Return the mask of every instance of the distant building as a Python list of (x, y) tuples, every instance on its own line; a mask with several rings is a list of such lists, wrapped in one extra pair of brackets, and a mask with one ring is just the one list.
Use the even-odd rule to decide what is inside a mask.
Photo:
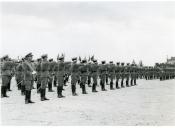
[(171, 57), (170, 59), (167, 59), (167, 64), (175, 64), (175, 57)]

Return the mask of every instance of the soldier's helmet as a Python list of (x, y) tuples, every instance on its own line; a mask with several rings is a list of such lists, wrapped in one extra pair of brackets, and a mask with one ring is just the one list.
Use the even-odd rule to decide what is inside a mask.
[(61, 60), (64, 60), (64, 56), (62, 56), (57, 59)]
[(120, 62), (117, 62), (117, 65), (120, 65)]
[(113, 64), (113, 61), (108, 62), (111, 64)]
[(131, 63), (127, 63), (127, 66), (131, 65), (129, 64)]
[(105, 61), (101, 61), (102, 64), (105, 64), (107, 62)]
[(34, 56), (33, 55), (31, 52), (29, 53), (24, 57), (26, 58)]
[(121, 64), (123, 67), (125, 63), (121, 63)]
[(47, 54), (43, 54), (41, 57), (42, 59), (47, 58), (48, 58), (48, 55)]
[(53, 62), (53, 61), (52, 57), (50, 60), (49, 58), (49, 62)]
[(77, 61), (77, 57), (75, 57), (71, 59), (73, 60), (71, 61)]

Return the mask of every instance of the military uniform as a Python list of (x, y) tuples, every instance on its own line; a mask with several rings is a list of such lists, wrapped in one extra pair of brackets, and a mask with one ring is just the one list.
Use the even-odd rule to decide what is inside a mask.
[(72, 94), (73, 96), (77, 96), (76, 89), (76, 85), (78, 81), (79, 77), (79, 65), (77, 63), (77, 58), (72, 58), (73, 64), (72, 62), (71, 69), (71, 84)]
[(65, 68), (64, 57), (59, 57), (58, 60), (59, 58), (60, 62), (58, 62), (55, 66), (54, 70), (56, 74), (57, 80), (57, 90), (58, 98), (61, 98), (66, 97), (62, 95), (63, 85), (64, 87), (64, 82)]
[(38, 61), (36, 65), (36, 69), (37, 75), (36, 74), (37, 84), (37, 93), (39, 93), (41, 88), (41, 58), (38, 58), (37, 61)]
[(33, 79), (33, 75), (34, 71), (32, 67), (31, 60), (28, 58), (33, 56), (32, 53), (30, 53), (26, 55), (25, 59), (26, 59), (23, 64), (24, 74), (24, 78), (25, 92), (25, 102), (26, 104), (30, 103), (34, 103), (31, 101), (31, 90), (33, 89), (33, 85), (32, 85), (34, 80)]
[(114, 77), (115, 79), (115, 64), (114, 66), (113, 61), (110, 61), (110, 64), (108, 68), (109, 75), (110, 81), (110, 89), (113, 90), (114, 90), (113, 83)]
[(1, 98), (6, 97), (10, 97), (6, 95), (7, 89), (7, 87), (10, 81), (11, 74), (11, 70), (12, 62), (8, 60), (8, 55), (7, 55), (2, 58), (3, 60), (1, 72), (2, 72), (2, 79), (1, 94)]
[(48, 83), (49, 75), (49, 62), (47, 60), (47, 55), (45, 54), (46, 55), (42, 55), (42, 59), (43, 59), (41, 63), (41, 77), (40, 75), (41, 81), (41, 85), (40, 89), (41, 87), (40, 91), (41, 97), (41, 101), (48, 100), (50, 99), (47, 99), (45, 95), (46, 95), (46, 88)]
[(106, 74), (107, 68), (105, 64), (105, 61), (102, 61), (102, 63), (99, 68), (100, 80), (101, 90), (103, 91), (107, 91), (105, 88), (105, 86)]
[(128, 62), (127, 65), (125, 68), (125, 72), (126, 82), (126, 86), (129, 87), (129, 83), (130, 71), (130, 67)]
[(121, 63), (122, 66), (121, 67), (120, 73), (121, 79), (121, 87), (124, 88), (125, 87), (123, 83), (124, 82), (125, 74), (125, 70), (124, 63)]
[(82, 94), (87, 94), (86, 90), (86, 86), (85, 85), (87, 80), (88, 72), (88, 66), (84, 63), (88, 62), (86, 60), (82, 60), (82, 64), (79, 68), (80, 74), (80, 78), (81, 80), (80, 85), (82, 89)]
[(97, 83), (98, 73), (98, 69), (99, 67), (97, 63), (97, 60), (93, 60), (94, 64), (91, 65), (91, 67), (90, 71), (92, 76), (93, 82), (92, 88), (92, 92), (98, 92), (96, 89)]
[(16, 68), (15, 76), (17, 84), (18, 90), (21, 90), (21, 84), (23, 80), (23, 72), (22, 61), (20, 62), (19, 63)]
[(118, 62), (115, 68), (116, 82), (116, 88), (119, 89), (120, 89), (118, 82), (119, 82), (120, 76), (120, 63)]
[(56, 66), (56, 62), (53, 61), (53, 59), (49, 59), (49, 74), (48, 87), (48, 91), (50, 92), (54, 92), (52, 89), (52, 85), (54, 74), (54, 70), (53, 72), (54, 68), (55, 64)]

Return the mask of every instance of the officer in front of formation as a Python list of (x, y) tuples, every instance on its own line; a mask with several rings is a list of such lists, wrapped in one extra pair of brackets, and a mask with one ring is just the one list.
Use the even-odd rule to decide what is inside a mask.
[(31, 100), (31, 91), (33, 88), (33, 84), (34, 78), (33, 80), (33, 75), (36, 74), (36, 73), (33, 68), (32, 65), (31, 61), (32, 61), (33, 56), (32, 53), (30, 53), (25, 56), (25, 61), (23, 63), (24, 79), (25, 91), (25, 104), (31, 103), (35, 103), (32, 101)]
[(49, 76), (49, 62), (47, 60), (48, 57), (47, 54), (45, 54), (41, 56), (42, 60), (41, 65), (41, 77), (40, 75), (41, 79), (41, 83), (40, 90), (41, 101), (49, 100), (50, 99), (46, 98), (46, 88), (48, 84)]
[(79, 65), (77, 63), (77, 57), (73, 57), (75, 58), (72, 58), (73, 64), (72, 62), (71, 69), (71, 84), (72, 94), (73, 96), (77, 96), (78, 94), (76, 92), (76, 85), (78, 81), (79, 77)]
[(93, 81), (92, 90), (92, 92), (99, 92), (96, 90), (97, 84), (98, 74), (98, 70), (99, 66), (98, 65), (97, 60), (93, 60), (93, 64), (91, 65), (91, 69), (90, 70)]
[(114, 90), (113, 83), (115, 76), (115, 64), (114, 66), (113, 61), (108, 62), (110, 63), (108, 67), (108, 73), (110, 74), (108, 74), (110, 81), (110, 90)]

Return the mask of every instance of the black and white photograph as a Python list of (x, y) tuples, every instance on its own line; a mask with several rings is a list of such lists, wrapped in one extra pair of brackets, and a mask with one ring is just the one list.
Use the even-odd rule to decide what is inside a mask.
[(92, 1), (88, 0), (82, 1), (62, 1), (64, 0), (56, 1), (43, 0), (37, 1), (7, 1), (4, 0), (0, 2), (0, 76), (1, 96), (0, 100), (1, 104), (0, 122), (1, 126), (175, 126), (175, 1), (130, 1), (124, 0), (108, 1), (102, 0)]

